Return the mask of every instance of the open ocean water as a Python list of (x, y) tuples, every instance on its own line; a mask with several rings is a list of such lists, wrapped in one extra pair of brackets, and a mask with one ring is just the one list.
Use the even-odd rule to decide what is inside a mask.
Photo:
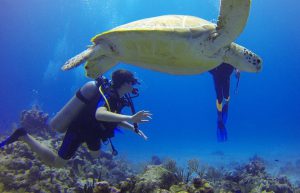
[[(244, 162), (256, 155), (267, 161), (267, 169), (276, 176), (285, 166), (296, 165), (295, 171), (300, 171), (300, 123), (300, 81), (299, 77), (300, 29), (299, 14), (300, 2), (295, 0), (280, 1), (266, 0), (252, 0), (250, 15), (244, 30), (235, 42), (251, 50), (261, 56), (264, 62), (262, 73), (250, 73), (242, 72), (237, 95), (234, 91), (237, 79), (231, 76), (231, 96), (227, 126), (228, 132), (228, 142), (218, 143), (216, 136), (216, 119), (215, 94), (212, 76), (208, 73), (189, 76), (176, 76), (153, 71), (126, 64), (119, 64), (104, 75), (109, 77), (112, 71), (121, 68), (132, 70), (142, 83), (139, 87), (140, 97), (133, 99), (137, 110), (145, 109), (153, 112), (153, 120), (149, 123), (139, 126), (149, 137), (148, 142), (128, 131), (117, 135), (113, 140), (120, 154), (135, 163), (146, 161), (154, 155), (164, 158), (171, 158), (184, 165), (189, 159), (196, 158), (202, 162), (217, 166), (226, 165), (233, 162)], [(97, 34), (126, 23), (140, 19), (168, 14), (191, 15), (203, 18), (216, 23), (219, 11), (219, 0), (176, 0), (168, 1), (154, 0), (150, 1), (134, 0), (25, 0), (0, 0), (0, 56), (1, 60), (0, 81), (0, 132), (2, 136), (11, 133), (14, 125), (18, 125), (21, 111), (37, 105), (52, 117), (88, 79), (84, 74), (83, 66), (70, 71), (64, 72), (59, 69), (67, 60), (85, 49), (90, 44), (90, 38)], [(300, 181), (299, 172), (287, 172), (289, 179), (294, 182)]]

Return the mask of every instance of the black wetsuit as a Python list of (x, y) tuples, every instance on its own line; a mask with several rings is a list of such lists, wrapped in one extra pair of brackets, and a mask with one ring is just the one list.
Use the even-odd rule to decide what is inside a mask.
[[(70, 125), (66, 133), (62, 144), (57, 154), (62, 158), (67, 160), (74, 156), (75, 152), (82, 143), (85, 142), (90, 150), (95, 151), (99, 150), (101, 145), (101, 139), (105, 140), (114, 136), (114, 130), (120, 122), (105, 122), (96, 120), (95, 115), (96, 111), (99, 106), (103, 106), (107, 107), (107, 105), (102, 98), (103, 97), (99, 94), (89, 101), (82, 101), (86, 103), (86, 106), (79, 114)], [(117, 93), (112, 89), (111, 92), (106, 96), (112, 112), (120, 113), (122, 109), (125, 105), (124, 99), (119, 97)], [(80, 91), (78, 91), (76, 95), (80, 100)]]
[(215, 68), (209, 71), (213, 76), (215, 89), (217, 97), (219, 104), (221, 104), (224, 98), (228, 99), (229, 95), (230, 85), (230, 77), (234, 69), (234, 67), (226, 63), (222, 63), (222, 64)]

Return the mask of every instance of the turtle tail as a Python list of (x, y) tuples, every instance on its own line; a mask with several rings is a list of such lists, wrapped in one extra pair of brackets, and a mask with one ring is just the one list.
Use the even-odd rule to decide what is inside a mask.
[(90, 47), (84, 51), (68, 60), (61, 68), (63, 71), (69, 70), (78, 66), (87, 61), (93, 52), (95, 47), (96, 46), (92, 46)]

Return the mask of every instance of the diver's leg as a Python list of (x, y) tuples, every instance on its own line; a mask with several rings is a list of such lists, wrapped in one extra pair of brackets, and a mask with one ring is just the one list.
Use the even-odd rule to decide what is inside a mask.
[(21, 137), (26, 135), (27, 133), (25, 129), (23, 128), (19, 128), (15, 130), (10, 136), (0, 143), (0, 147), (3, 147), (12, 143), (14, 143), (14, 142), (19, 140), (20, 138)]
[(222, 117), (224, 124), (226, 124), (228, 116), (229, 101), (230, 99), (230, 74), (229, 77), (224, 80), (223, 93), (224, 99), (225, 99), (223, 104), (222, 113)]
[(224, 121), (223, 120), (222, 114), (223, 110), (222, 105), (222, 101), (220, 104), (218, 100), (216, 100), (217, 112), (217, 137), (219, 142), (222, 142), (227, 140), (227, 133)]
[(222, 87), (222, 83), (218, 78), (214, 78), (214, 83), (216, 95), (216, 106), (218, 119), (218, 123), (220, 121), (222, 121), (222, 106), (223, 96)]
[(50, 166), (57, 167), (63, 167), (67, 161), (68, 160), (63, 160), (55, 153), (48, 147), (36, 140), (35, 138), (28, 134), (27, 134), (19, 138), (21, 139), (19, 140), (23, 141), (29, 145), (32, 151), (34, 151), (45, 164)]
[(214, 87), (215, 89), (216, 97), (219, 103), (222, 103), (223, 98), (222, 85), (222, 80), (220, 78), (218, 73), (212, 73), (213, 77)]
[(35, 139), (35, 138), (28, 134), (24, 128), (19, 128), (10, 136), (7, 139), (0, 143), (0, 147), (2, 147), (6, 145), (8, 145), (16, 141), (22, 141), (29, 145), (33, 152), (37, 153), (37, 154), (41, 159), (44, 163), (50, 166), (60, 166), (64, 165), (64, 164), (52, 150)]
[(223, 99), (222, 84), (222, 79), (221, 81), (220, 77), (214, 76), (214, 81), (216, 94), (217, 98), (216, 102), (217, 116), (217, 135), (218, 141), (222, 142), (227, 140), (227, 134), (225, 126), (223, 122), (222, 113), (222, 103)]
[(58, 155), (59, 159), (57, 159), (58, 165), (60, 161), (61, 162), (69, 160), (75, 155), (75, 153), (81, 144), (82, 144), (83, 134), (81, 133), (79, 128), (75, 128), (73, 123), (70, 127), (67, 131), (65, 135), (62, 143), (58, 151)]
[(228, 117), (228, 112), (229, 106), (230, 96), (227, 97), (229, 98), (225, 98), (222, 109), (222, 117), (224, 124), (226, 124)]
[[(218, 109), (217, 114), (218, 114), (217, 117), (218, 115), (217, 122), (217, 137), (219, 142), (222, 142), (227, 141), (227, 130), (223, 119), (222, 114), (223, 111), (219, 111)], [(223, 104), (219, 105), (222, 106), (222, 105)]]
[(94, 159), (99, 157), (100, 156), (101, 140), (100, 138), (94, 135), (95, 136), (88, 136), (87, 139), (86, 143), (88, 147), (89, 152), (92, 158)]
[(224, 78), (223, 89), (222, 88), (223, 92), (223, 95), (225, 99), (227, 98), (228, 99), (230, 95), (230, 74), (228, 77)]

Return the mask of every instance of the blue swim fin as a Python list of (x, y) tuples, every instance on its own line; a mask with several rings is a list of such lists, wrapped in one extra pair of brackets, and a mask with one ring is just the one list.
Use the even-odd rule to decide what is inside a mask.
[(224, 125), (227, 123), (228, 115), (228, 105), (229, 107), (228, 103), (227, 103), (223, 105), (222, 112), (222, 118)]
[(6, 139), (0, 143), (0, 148), (5, 146), (6, 145), (10, 144), (18, 140), (19, 138), (19, 137), (23, 136), (27, 134), (26, 130), (24, 128), (20, 128), (16, 130), (15, 130), (13, 134)]
[(217, 136), (218, 142), (223, 142), (227, 141), (227, 132), (224, 121), (223, 120), (223, 110), (222, 112), (218, 111), (217, 112)]
[(227, 131), (225, 126), (223, 122), (222, 121), (218, 121), (217, 124), (217, 136), (218, 142), (223, 142), (227, 141)]

